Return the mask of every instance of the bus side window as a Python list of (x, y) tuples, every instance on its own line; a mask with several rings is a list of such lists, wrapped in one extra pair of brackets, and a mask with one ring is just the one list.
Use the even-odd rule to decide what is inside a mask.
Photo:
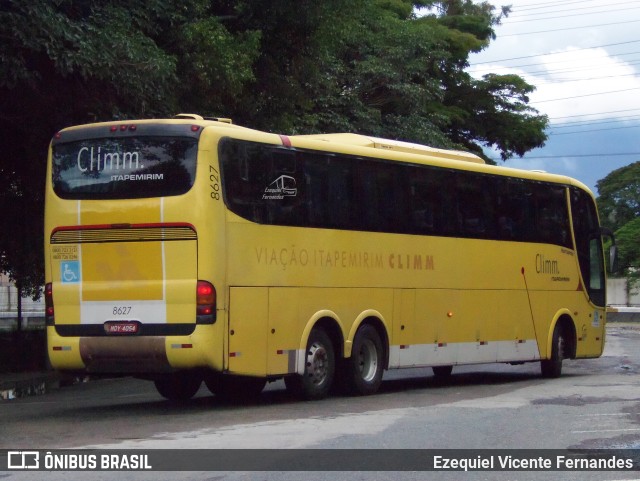
[(362, 217), (359, 223), (362, 229), (376, 232), (401, 232), (404, 227), (404, 221), (398, 213), (397, 207), (401, 201), (397, 187), (395, 176), (397, 172), (392, 166), (382, 162), (359, 159), (356, 169), (357, 175), (357, 185), (354, 193), (360, 197), (359, 202), (362, 209), (361, 213)]
[(479, 175), (465, 172), (461, 172), (457, 174), (455, 191), (457, 206), (458, 233), (463, 237), (480, 238), (491, 238), (495, 237), (495, 230), (493, 208), (493, 203), (490, 196), (495, 195), (490, 189), (490, 185), (486, 176)]
[(304, 153), (277, 146), (268, 146), (264, 145), (260, 157), (262, 163), (261, 167), (266, 169), (266, 181), (262, 198), (267, 208), (269, 224), (303, 226), (307, 223), (305, 206), (306, 190), (306, 184), (304, 174)]
[(452, 197), (450, 188), (453, 184), (453, 173), (443, 169), (436, 169), (428, 167), (421, 167), (405, 174), (408, 183), (406, 187), (408, 208), (407, 219), (407, 231), (413, 234), (424, 234), (440, 236), (455, 235), (455, 230), (454, 200)]
[(352, 169), (351, 164), (348, 159), (338, 156), (333, 156), (328, 158), (328, 164), (326, 180), (324, 188), (327, 199), (325, 206), (326, 225), (334, 228), (343, 229), (350, 229), (352, 226), (352, 221), (354, 213)]
[(329, 199), (328, 200), (329, 168), (328, 161), (326, 157), (318, 155), (308, 155), (304, 164), (304, 179), (306, 196), (305, 201), (305, 205), (307, 216), (307, 222), (309, 227), (323, 227), (328, 223), (327, 206)]
[(527, 210), (526, 204), (526, 198), (520, 184), (513, 179), (505, 178), (497, 178), (493, 180), (495, 196), (495, 207), (497, 231), (497, 238), (501, 240), (514, 241), (523, 240), (525, 229), (524, 221)]
[(352, 195), (353, 191), (352, 180), (352, 170), (348, 160), (338, 155), (328, 154), (319, 154), (304, 152), (304, 166), (302, 176), (304, 180), (304, 195), (302, 209), (305, 212), (297, 225), (305, 225), (311, 227), (346, 229), (352, 228), (351, 222), (353, 217)]
[(264, 207), (261, 197), (262, 193), (260, 186), (264, 176), (259, 168), (260, 164), (256, 160), (257, 149), (250, 144), (242, 144), (228, 140), (221, 143), (220, 156), (224, 186), (224, 193), (226, 201), (236, 213), (254, 222), (264, 222), (266, 218)]
[(537, 205), (537, 223), (538, 241), (546, 243), (559, 245), (571, 248), (572, 242), (570, 236), (570, 230), (566, 197), (566, 191), (564, 187), (541, 184), (535, 190), (536, 201)]
[(429, 173), (427, 169), (419, 169), (416, 174), (409, 179), (409, 199), (410, 207), (409, 220), (411, 231), (418, 234), (433, 234), (436, 230), (436, 213), (438, 209), (437, 195), (438, 191), (434, 191), (430, 183)]

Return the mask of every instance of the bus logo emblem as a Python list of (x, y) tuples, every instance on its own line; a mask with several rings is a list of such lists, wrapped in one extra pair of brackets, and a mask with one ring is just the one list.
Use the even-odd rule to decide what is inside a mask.
[(265, 200), (281, 200), (285, 197), (295, 197), (297, 194), (296, 179), (287, 175), (281, 175), (267, 187), (266, 187), (262, 198)]
[(80, 265), (79, 261), (62, 261), (60, 265), (61, 271), (61, 283), (80, 283)]

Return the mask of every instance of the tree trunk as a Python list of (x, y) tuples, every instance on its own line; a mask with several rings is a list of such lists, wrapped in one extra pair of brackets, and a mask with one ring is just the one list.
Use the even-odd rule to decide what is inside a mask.
[(22, 330), (22, 291), (21, 287), (17, 284), (16, 283), (17, 293), (17, 324), (16, 328), (17, 332), (21, 332)]

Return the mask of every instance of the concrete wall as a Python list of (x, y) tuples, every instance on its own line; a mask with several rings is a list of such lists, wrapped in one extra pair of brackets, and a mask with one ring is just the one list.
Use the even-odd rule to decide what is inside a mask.
[(640, 290), (636, 289), (629, 289), (628, 286), (627, 280), (623, 278), (610, 278), (607, 285), (608, 290), (607, 295), (607, 305), (617, 306), (640, 307)]
[[(0, 317), (9, 317), (5, 314), (12, 313), (14, 317), (17, 312), (17, 307), (18, 297), (17, 290), (9, 280), (6, 275), (0, 275)], [(22, 305), (23, 315), (27, 316), (32, 313), (42, 316), (44, 315), (44, 299), (42, 296), (39, 301), (34, 301), (29, 297), (22, 297)]]

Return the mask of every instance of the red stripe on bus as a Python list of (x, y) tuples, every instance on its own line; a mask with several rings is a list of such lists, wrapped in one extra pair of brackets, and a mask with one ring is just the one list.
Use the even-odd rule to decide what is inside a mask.
[(292, 147), (292, 145), (291, 141), (289, 137), (285, 135), (279, 135), (280, 138), (282, 143), (285, 147)]

